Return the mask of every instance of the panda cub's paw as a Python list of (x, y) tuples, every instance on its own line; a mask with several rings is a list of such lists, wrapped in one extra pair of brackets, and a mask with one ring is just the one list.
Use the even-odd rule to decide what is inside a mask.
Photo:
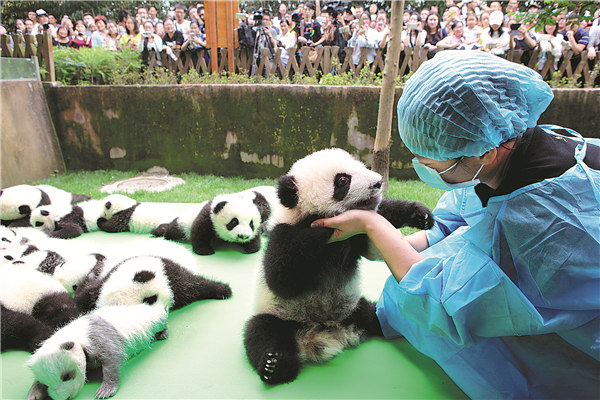
[(215, 251), (212, 247), (208, 246), (195, 246), (193, 249), (196, 254), (203, 255), (211, 255), (215, 253)]
[(434, 218), (432, 212), (428, 208), (423, 205), (419, 203), (414, 203), (413, 208), (413, 212), (411, 216), (412, 223), (411, 224), (413, 227), (426, 230), (431, 228), (434, 223)]
[(262, 381), (269, 385), (275, 385), (290, 382), (297, 378), (300, 368), (300, 363), (298, 358), (290, 355), (286, 356), (283, 352), (267, 352), (264, 357), (262, 364), (258, 371)]
[(169, 224), (165, 223), (164, 223), (162, 224), (161, 224), (155, 228), (150, 232), (152, 236), (160, 237), (164, 236), (167, 231), (169, 227)]
[(96, 392), (95, 397), (99, 399), (103, 399), (111, 397), (115, 394), (118, 388), (118, 383), (110, 382), (102, 382), (102, 383)]

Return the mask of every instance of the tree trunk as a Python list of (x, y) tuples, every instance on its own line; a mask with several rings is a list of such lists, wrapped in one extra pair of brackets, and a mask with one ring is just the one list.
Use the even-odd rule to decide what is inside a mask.
[(380, 95), (376, 136), (374, 146), (374, 160), (372, 168), (383, 176), (384, 186), (384, 190), (387, 190), (389, 178), (389, 164), (393, 113), (395, 108), (394, 100), (395, 88), (395, 82), (398, 72), (398, 67), (401, 48), (401, 35), (403, 22), (402, 18), (405, 1), (392, 1), (390, 24), (390, 33), (381, 89)]

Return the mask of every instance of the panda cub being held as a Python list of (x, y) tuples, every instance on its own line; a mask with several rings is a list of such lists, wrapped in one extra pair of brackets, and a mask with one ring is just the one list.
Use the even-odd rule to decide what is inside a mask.
[(356, 235), (343, 241), (328, 243), (334, 229), (322, 227), (311, 227), (311, 223), (317, 219), (336, 215), (351, 209), (376, 210), (396, 227), (409, 226), (427, 230), (433, 225), (433, 216), (426, 207), (417, 202), (382, 199), (382, 177), (341, 149), (326, 149), (312, 154), (295, 162), (287, 175), (281, 177), (278, 182), (278, 196), (284, 207), (271, 234), (258, 274), (258, 286), (256, 294), (256, 313), (246, 324), (244, 332), (244, 344), (249, 361), (264, 382), (271, 385), (293, 381), (298, 374), (302, 365), (309, 363), (322, 363), (332, 358), (347, 348), (355, 346), (367, 337), (381, 336), (382, 332), (375, 311), (375, 304), (361, 296), (358, 269), (358, 260), (369, 253), (369, 240), (365, 234)]

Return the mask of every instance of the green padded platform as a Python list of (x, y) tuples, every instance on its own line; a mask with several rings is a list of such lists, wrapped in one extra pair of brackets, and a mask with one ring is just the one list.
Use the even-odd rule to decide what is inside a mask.
[[(202, 275), (231, 284), (233, 295), (229, 300), (208, 300), (197, 302), (171, 313), (168, 320), (169, 337), (125, 363), (121, 371), (121, 383), (114, 399), (420, 399), (467, 398), (464, 394), (432, 360), (419, 353), (404, 339), (392, 340), (376, 339), (368, 340), (357, 348), (349, 350), (325, 364), (304, 367), (294, 382), (274, 387), (265, 386), (246, 360), (242, 339), (243, 325), (252, 313), (254, 276), (260, 253), (245, 255), (233, 249), (227, 249), (210, 256), (195, 256)], [(25, 399), (34, 377), (25, 365), (30, 353), (20, 351), (4, 352), (0, 357), (2, 399)], [(385, 263), (364, 260), (361, 267), (362, 283), (365, 297), (376, 301), (389, 273)], [(72, 240), (74, 245), (83, 246), (91, 242), (113, 243), (127, 241), (145, 241), (148, 236), (125, 233), (112, 234), (101, 232), (93, 232)], [(76, 399), (93, 399), (100, 382), (87, 382)], [(263, 238), (263, 250), (266, 242)]]

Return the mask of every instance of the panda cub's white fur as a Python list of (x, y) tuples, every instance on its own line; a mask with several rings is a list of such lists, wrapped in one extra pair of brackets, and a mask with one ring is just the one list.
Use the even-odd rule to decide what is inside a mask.
[(66, 289), (59, 282), (48, 275), (33, 269), (23, 268), (17, 265), (2, 265), (0, 268), (0, 302), (8, 308), (31, 315), (34, 307), (39, 300), (45, 295), (56, 293), (66, 293)]
[[(173, 294), (169, 286), (169, 281), (165, 273), (162, 260), (158, 257), (154, 256), (139, 256), (123, 260), (117, 267), (119, 268), (105, 269), (99, 278), (103, 280), (110, 271), (110, 277), (101, 288), (96, 305), (97, 308), (116, 305), (133, 305), (143, 303), (145, 299), (149, 298), (153, 296), (157, 296), (157, 302), (167, 309), (170, 309), (173, 304)], [(155, 275), (152, 280), (140, 282), (136, 281), (136, 275), (141, 271), (147, 271)]]
[(31, 357), (28, 363), (36, 380), (29, 393), (28, 399), (40, 398), (47, 394), (55, 400), (74, 398), (84, 385), (86, 378), (86, 368), (103, 367), (103, 381), (96, 394), (97, 399), (111, 397), (117, 391), (119, 383), (119, 372), (122, 362), (149, 347), (155, 339), (165, 339), (167, 314), (163, 307), (140, 304), (132, 306), (122, 306), (104, 307), (78, 318), (59, 330), (47, 340), (43, 344)]

